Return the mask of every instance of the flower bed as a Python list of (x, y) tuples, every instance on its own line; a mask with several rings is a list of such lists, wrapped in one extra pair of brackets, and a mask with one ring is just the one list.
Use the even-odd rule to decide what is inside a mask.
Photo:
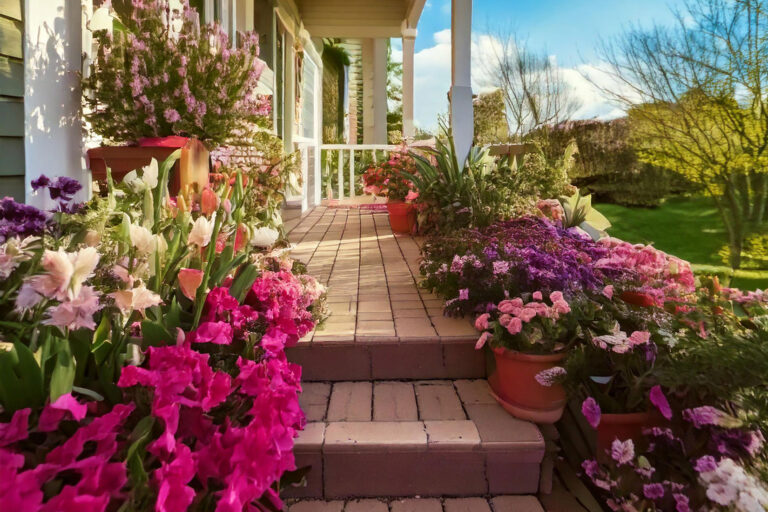
[(249, 212), (247, 199), (255, 187), (239, 171), (228, 174), (198, 196), (169, 197), (166, 189), (173, 159), (132, 174), (119, 185), (110, 184), (106, 195), (77, 206), (70, 200), (80, 186), (68, 180), (40, 180), (34, 185), (60, 203), (56, 212), (44, 212), (4, 199), (0, 213), (0, 312), (4, 320), (0, 326), (0, 509), (32, 511), (90, 510), (225, 511), (280, 509), (279, 487), (296, 468), (292, 450), (293, 440), (305, 422), (298, 403), (301, 368), (288, 362), (284, 352), (324, 317), (323, 288), (296, 263), (278, 254), (256, 252), (253, 246), (265, 245), (256, 216)]
[[(582, 471), (611, 510), (764, 510), (768, 505), (766, 453), (763, 436), (768, 424), (768, 297), (762, 291), (748, 293), (720, 287), (716, 279), (695, 278), (688, 263), (648, 246), (634, 245), (614, 238), (594, 236), (572, 225), (573, 214), (546, 200), (538, 212), (478, 229), (459, 230), (432, 238), (424, 246), (424, 286), (444, 296), (446, 314), (475, 316), (475, 326), (481, 333), (476, 347), (490, 346), (497, 355), (507, 350), (532, 356), (565, 355), (563, 363), (548, 363), (532, 380), (544, 388), (563, 385), (571, 398), (581, 401), (584, 418), (598, 432), (597, 458), (584, 461)], [(508, 410), (528, 419), (532, 410), (554, 411), (556, 405), (508, 403), (499, 398), (501, 369), (489, 379), (497, 397)]]

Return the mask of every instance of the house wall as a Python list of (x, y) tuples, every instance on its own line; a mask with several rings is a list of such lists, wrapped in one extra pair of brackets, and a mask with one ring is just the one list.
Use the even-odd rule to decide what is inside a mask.
[(18, 201), (24, 201), (24, 182), (25, 166), (24, 143), (24, 108), (23, 21), (23, 7), (22, 0), (0, 0), (0, 156), (0, 198), (9, 196)]

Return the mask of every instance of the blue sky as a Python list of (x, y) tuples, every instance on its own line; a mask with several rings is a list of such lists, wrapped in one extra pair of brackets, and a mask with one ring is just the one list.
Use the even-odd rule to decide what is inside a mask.
[[(473, 79), (477, 80), (474, 89), (483, 89), (482, 78), (483, 47), (488, 43), (488, 35), (499, 29), (514, 32), (529, 43), (530, 48), (544, 51), (555, 57), (582, 102), (579, 117), (614, 117), (620, 113), (582, 79), (579, 71), (600, 64), (595, 49), (601, 38), (610, 39), (621, 33), (623, 29), (634, 24), (649, 26), (655, 23), (669, 24), (674, 21), (670, 8), (681, 8), (684, 0), (474, 0), (473, 19)], [(417, 125), (427, 128), (435, 128), (437, 113), (447, 110), (446, 92), (450, 84), (450, 0), (427, 0), (418, 28), (416, 45), (415, 94), (415, 115)]]

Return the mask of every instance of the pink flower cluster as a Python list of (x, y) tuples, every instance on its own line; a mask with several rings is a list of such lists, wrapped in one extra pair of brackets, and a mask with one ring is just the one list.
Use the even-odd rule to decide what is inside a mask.
[(219, 287), (212, 290), (207, 297), (202, 322), (198, 328), (190, 334), (191, 341), (197, 343), (231, 344), (233, 340), (245, 340), (250, 332), (264, 332), (261, 341), (261, 347), (270, 355), (278, 355), (287, 347), (295, 345), (299, 339), (314, 328), (314, 321), (310, 308), (324, 291), (322, 286), (311, 276), (296, 276), (286, 269), (277, 271), (264, 271), (253, 284), (242, 305), (230, 295), (228, 287)]
[[(128, 481), (126, 463), (113, 461), (119, 445), (118, 439), (124, 428), (124, 423), (135, 407), (129, 404), (119, 404), (106, 414), (93, 418), (87, 423), (82, 421), (86, 413), (86, 406), (80, 404), (70, 395), (65, 395), (43, 409), (36, 428), (32, 429), (29, 424), (31, 409), (23, 409), (15, 412), (10, 423), (0, 425), (0, 510), (14, 510), (27, 512), (104, 511), (121, 496), (121, 490)], [(60, 421), (65, 418), (82, 422), (80, 428), (45, 455), (44, 459), (33, 467), (18, 446), (27, 442), (30, 432), (45, 433), (56, 430)], [(57, 479), (64, 471), (78, 476), (70, 483), (65, 483), (58, 494), (45, 501), (43, 487)], [(39, 446), (44, 445), (37, 436), (35, 443)]]
[(595, 262), (595, 267), (609, 273), (613, 271), (618, 274), (629, 275), (633, 282), (627, 284), (652, 297), (656, 305), (661, 306), (668, 300), (680, 300), (695, 292), (695, 281), (692, 269), (688, 262), (667, 254), (649, 245), (631, 244), (616, 238), (609, 237), (597, 241), (599, 245), (610, 250), (610, 255)]
[[(119, 387), (143, 386), (153, 390), (152, 415), (163, 422), (164, 432), (146, 449), (160, 461), (161, 467), (151, 475), (158, 494), (156, 508), (158, 512), (184, 511), (192, 504), (201, 484), (207, 488), (208, 482), (217, 482), (222, 489), (218, 493), (217, 512), (239, 512), (266, 493), (278, 504), (280, 500), (270, 487), (285, 471), (294, 469), (293, 440), (305, 422), (298, 401), (301, 368), (287, 362), (284, 355), (258, 362), (240, 358), (237, 362), (239, 373), (234, 379), (224, 372), (212, 370), (208, 362), (209, 356), (192, 350), (188, 344), (149, 349), (149, 367), (125, 367), (118, 383)], [(243, 411), (243, 416), (217, 415), (214, 409), (226, 402), (226, 410)]]

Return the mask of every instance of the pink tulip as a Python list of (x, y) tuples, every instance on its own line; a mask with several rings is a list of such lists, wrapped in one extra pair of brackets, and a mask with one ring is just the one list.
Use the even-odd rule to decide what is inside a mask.
[(178, 279), (183, 294), (191, 300), (195, 300), (196, 293), (202, 282), (203, 278), (204, 272), (200, 270), (187, 268), (184, 268), (179, 271)]
[(204, 215), (209, 216), (218, 209), (219, 203), (219, 198), (214, 191), (209, 188), (205, 188), (202, 192), (201, 197), (201, 210)]

